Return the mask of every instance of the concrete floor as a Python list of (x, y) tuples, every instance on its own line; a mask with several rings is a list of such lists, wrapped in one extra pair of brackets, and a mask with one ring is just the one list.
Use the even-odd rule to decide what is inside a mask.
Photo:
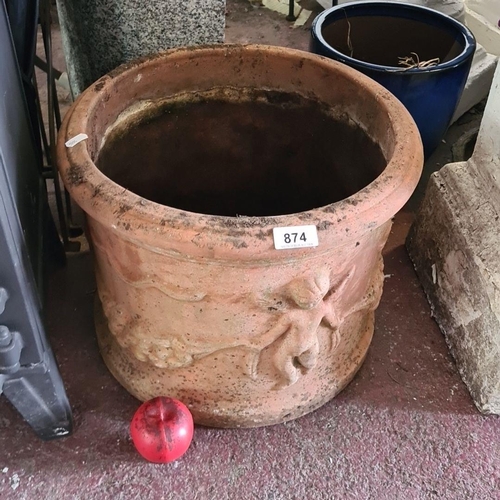
[[(114, 381), (100, 358), (94, 333), (92, 310), (95, 289), (89, 252), (70, 255), (66, 267), (52, 273), (47, 305), (47, 327), (74, 412), (75, 430), (70, 437), (46, 443), (39, 440), (5, 399), (0, 399), (0, 499), (249, 499), (267, 500), (296, 499), (500, 499), (500, 419), (478, 414), (451, 358), (406, 253), (403, 243), (429, 173), (451, 160), (451, 146), (465, 132), (477, 126), (481, 116), (476, 109), (451, 128), (444, 143), (426, 165), (426, 173), (417, 194), (396, 218), (385, 252), (386, 278), (383, 300), (377, 312), (375, 336), (366, 361), (354, 380), (337, 398), (311, 414), (284, 425), (248, 430), (222, 430), (197, 427), (192, 446), (182, 459), (170, 465), (150, 465), (135, 452), (128, 434), (128, 424), (139, 403)], [(281, 16), (251, 6), (242, 0), (228, 2), (228, 41), (263, 42), (307, 49), (308, 33), (305, 29), (291, 30)]]

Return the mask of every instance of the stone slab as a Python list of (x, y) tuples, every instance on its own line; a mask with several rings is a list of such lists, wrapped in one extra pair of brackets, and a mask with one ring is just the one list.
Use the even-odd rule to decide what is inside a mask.
[(57, 0), (64, 49), (72, 92), (74, 97), (96, 80), (122, 63), (166, 49), (181, 46), (218, 43), (223, 42), (225, 25), (225, 0), (77, 0)]
[(465, 21), (467, 25), (474, 33), (478, 42), (482, 44), (488, 52), (500, 56), (500, 32), (498, 25), (500, 18), (500, 13), (498, 0), (465, 0)]
[(472, 63), (470, 72), (462, 96), (452, 119), (452, 124), (465, 113), (481, 101), (487, 96), (490, 89), (498, 59), (498, 57), (485, 51), (483, 47), (478, 44), (476, 50)]
[(485, 413), (500, 414), (500, 165), (500, 152), (498, 148), (498, 138), (500, 134), (500, 67), (496, 73), (481, 125), (475, 151), (469, 161), (449, 164), (431, 176), (426, 194), (407, 241), (407, 248), (425, 292), (431, 305), (434, 317), (442, 330), (462, 376), (479, 410)]
[(498, 242), (498, 213), (484, 195), (484, 189), (478, 181), (478, 173), (466, 162), (448, 165), (431, 177), (421, 209), (407, 241), (407, 248), (425, 292), (431, 305), (433, 315), (442, 330), (462, 376), (479, 410), (485, 413), (500, 413), (500, 246)]

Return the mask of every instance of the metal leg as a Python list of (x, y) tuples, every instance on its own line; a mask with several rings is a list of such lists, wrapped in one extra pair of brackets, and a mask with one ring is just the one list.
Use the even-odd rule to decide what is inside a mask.
[(61, 237), (66, 251), (79, 251), (80, 247), (80, 243), (76, 241), (70, 241), (70, 236), (78, 236), (83, 233), (82, 229), (74, 227), (72, 223), (72, 219), (71, 200), (61, 184), (55, 162), (56, 156), (56, 149), (57, 131), (61, 123), (61, 119), (55, 82), (55, 76), (60, 73), (53, 68), (52, 57), (51, 23), (50, 2), (47, 0), (41, 0), (40, 5), (40, 21), (45, 50), (46, 64), (48, 107), (48, 117), (49, 133), (48, 142), (49, 148), (46, 152), (47, 161), (50, 167), (55, 189), (56, 203), (59, 220)]
[(55, 164), (55, 160), (56, 156), (55, 152), (56, 130), (54, 121), (53, 106), (54, 101), (52, 68), (51, 59), (50, 13), (48, 10), (51, 7), (43, 0), (40, 6), (40, 17), (48, 70), (47, 71), (47, 85), (49, 133), (49, 151), (46, 151), (47, 160), (52, 170), (52, 178), (54, 182), (55, 188), (56, 203), (62, 240), (67, 251), (70, 244), (69, 240), (68, 227), (66, 215), (61, 194), (62, 193), (58, 174)]
[(287, 16), (286, 15), (286, 20), (291, 21), (295, 21), (297, 18), (294, 13), (294, 1), (296, 0), (289, 0), (289, 12)]
[(51, 351), (45, 353), (46, 361), (37, 367), (30, 367), (30, 374), (26, 374), (20, 378), (11, 379), (4, 383), (3, 390), (5, 395), (41, 439), (48, 440), (64, 436), (70, 434), (72, 430), (71, 410), (66, 398), (65, 391), (58, 373), (56, 364)]

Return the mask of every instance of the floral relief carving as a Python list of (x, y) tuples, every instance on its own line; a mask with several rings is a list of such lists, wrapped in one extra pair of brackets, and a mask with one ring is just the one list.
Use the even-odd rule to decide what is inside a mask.
[(138, 360), (151, 363), (159, 368), (174, 369), (189, 366), (197, 359), (205, 356), (215, 351), (212, 347), (199, 345), (191, 342), (189, 346), (175, 335), (168, 335), (161, 338), (153, 337), (149, 334), (148, 321), (140, 317), (134, 316), (126, 312), (121, 306), (104, 295), (101, 299), (103, 310), (108, 322), (108, 327), (120, 346), (129, 350)]

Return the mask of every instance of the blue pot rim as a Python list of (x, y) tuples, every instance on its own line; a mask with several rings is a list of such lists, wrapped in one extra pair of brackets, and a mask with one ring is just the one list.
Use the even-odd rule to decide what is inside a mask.
[[(314, 20), (311, 27), (311, 37), (321, 43), (328, 52), (335, 55), (335, 59), (356, 68), (370, 69), (374, 71), (398, 74), (432, 73), (455, 68), (469, 60), (474, 54), (476, 47), (475, 37), (469, 29), (461, 23), (448, 15), (426, 7), (400, 2), (364, 1), (360, 2), (354, 1), (329, 8), (317, 16)], [(347, 14), (351, 11), (361, 12), (366, 9), (370, 10), (374, 8), (380, 8), (382, 12), (378, 15), (389, 15), (399, 18), (401, 13), (415, 12), (428, 15), (430, 19), (442, 21), (444, 25), (454, 29), (463, 37), (464, 45), (463, 51), (452, 60), (427, 68), (417, 68), (407, 69), (370, 63), (349, 56), (335, 49), (327, 43), (322, 34), (323, 26), (327, 26), (330, 16), (342, 10)], [(367, 15), (376, 15), (371, 12), (366, 12)]]

